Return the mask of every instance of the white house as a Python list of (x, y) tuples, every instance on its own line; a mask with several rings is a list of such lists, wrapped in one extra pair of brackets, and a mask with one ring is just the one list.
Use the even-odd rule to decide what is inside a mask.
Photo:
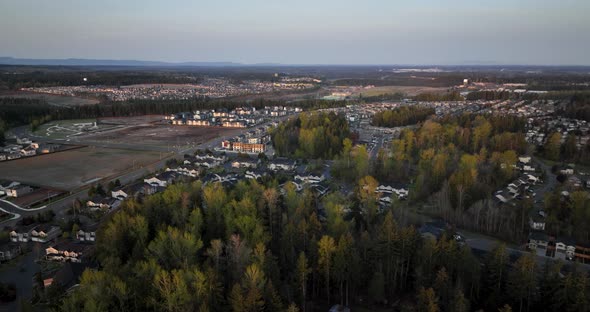
[(247, 170), (245, 174), (245, 178), (250, 179), (254, 179), (254, 180), (258, 179), (262, 177), (262, 174), (258, 173), (257, 173), (254, 171)]
[(574, 170), (570, 168), (566, 168), (568, 169), (564, 169), (560, 170), (560, 173), (566, 175), (572, 175), (574, 174)]
[(572, 260), (575, 256), (576, 244), (571, 240), (570, 239), (558, 238), (555, 243), (555, 257), (562, 260)]
[(119, 189), (111, 191), (111, 197), (119, 200), (123, 200), (127, 198), (129, 195), (122, 189)]
[(96, 234), (95, 230), (87, 229), (80, 229), (76, 234), (76, 239), (81, 242), (95, 242), (96, 238)]
[(304, 183), (314, 184), (319, 183), (325, 180), (325, 176), (323, 175), (319, 176), (311, 174), (305, 176), (297, 175), (293, 178), (296, 180), (301, 181), (301, 183), (306, 184)]
[(529, 219), (529, 224), (530, 228), (534, 230), (538, 230), (542, 231), (545, 230), (545, 222), (544, 218), (536, 217), (532, 217), (530, 218)]
[(163, 180), (161, 180), (157, 177), (153, 177), (145, 179), (144, 178), (144, 182), (150, 184), (151, 186), (155, 186), (166, 187), (167, 185), (167, 181)]

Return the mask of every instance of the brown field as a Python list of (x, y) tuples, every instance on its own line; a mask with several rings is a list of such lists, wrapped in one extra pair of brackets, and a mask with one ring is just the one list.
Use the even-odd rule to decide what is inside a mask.
[(84, 137), (92, 141), (123, 144), (149, 146), (167, 147), (190, 146), (194, 146), (219, 137), (233, 136), (239, 134), (242, 130), (216, 127), (182, 126), (160, 124), (158, 125), (142, 125), (127, 127), (122, 129)]
[(110, 124), (131, 125), (141, 125), (152, 124), (164, 120), (164, 115), (143, 115), (145, 116), (123, 117), (104, 117), (99, 119), (100, 123)]
[(365, 89), (359, 92), (364, 96), (377, 96), (385, 94), (393, 94), (399, 92), (404, 94), (409, 97), (414, 96), (420, 93), (441, 93), (446, 92), (447, 88), (424, 87), (418, 86), (383, 86), (381, 87), (376, 87), (368, 89)]
[(99, 179), (119, 174), (135, 167), (147, 165), (159, 160), (162, 153), (157, 152), (102, 148), (86, 147), (78, 149), (34, 157), (24, 158), (12, 161), (0, 162), (1, 179), (18, 181), (22, 183), (62, 190), (70, 191), (82, 186), (98, 181)]

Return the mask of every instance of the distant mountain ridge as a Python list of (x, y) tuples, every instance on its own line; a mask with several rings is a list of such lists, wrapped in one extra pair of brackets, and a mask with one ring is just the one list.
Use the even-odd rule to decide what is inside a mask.
[(231, 62), (173, 62), (151, 61), (129, 60), (116, 60), (94, 59), (69, 58), (67, 59), (32, 59), (8, 57), (0, 57), (0, 65), (38, 65), (61, 66), (155, 66), (164, 67), (201, 66), (205, 67), (209, 66), (213, 67), (230, 66), (241, 66), (244, 64)]

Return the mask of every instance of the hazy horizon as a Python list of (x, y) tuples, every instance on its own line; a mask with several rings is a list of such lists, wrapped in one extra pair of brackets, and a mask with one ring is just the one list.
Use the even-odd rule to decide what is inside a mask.
[(245, 2), (233, 0), (201, 3), (190, 1), (108, 1), (88, 3), (71, 0), (53, 1), (22, 0), (1, 2), (0, 7), (0, 56), (40, 59), (66, 59), (131, 60), (173, 62), (232, 62), (246, 64), (276, 63), (286, 65), (578, 65), (590, 65), (590, 20), (585, 16), (590, 10), (590, 2), (579, 0), (552, 1), (548, 0), (498, 1), (488, 4), (462, 0), (445, 1), (423, 0), (404, 3), (389, 1), (324, 1), (320, 3), (308, 0), (291, 3), (282, 3), (259, 0)]

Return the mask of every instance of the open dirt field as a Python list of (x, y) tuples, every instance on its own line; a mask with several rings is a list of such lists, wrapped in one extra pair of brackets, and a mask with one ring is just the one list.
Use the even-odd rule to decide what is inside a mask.
[(221, 137), (232, 136), (241, 133), (241, 129), (231, 129), (216, 127), (183, 126), (163, 125), (141, 125), (124, 128), (120, 130), (110, 131), (100, 134), (86, 136), (84, 139), (101, 142), (135, 145), (166, 147), (175, 148), (173, 147), (192, 146), (200, 144), (215, 138)]
[(123, 117), (104, 117), (99, 119), (99, 123), (104, 124), (130, 125), (139, 125), (152, 124), (164, 120), (164, 115), (143, 115), (145, 116)]
[(393, 94), (399, 92), (404, 94), (407, 96), (414, 96), (420, 93), (437, 93), (446, 92), (447, 88), (422, 87), (420, 86), (384, 86), (382, 87), (376, 87), (368, 89), (365, 89), (360, 92), (363, 96), (377, 96), (385, 94)]
[(7, 180), (12, 180), (27, 184), (69, 191), (87, 184), (93, 183), (102, 178), (111, 176), (139, 166), (144, 166), (159, 160), (160, 156), (164, 157), (163, 153), (144, 151), (140, 152), (129, 150), (88, 147), (34, 157), (29, 157), (7, 162), (0, 162), (0, 178)]

